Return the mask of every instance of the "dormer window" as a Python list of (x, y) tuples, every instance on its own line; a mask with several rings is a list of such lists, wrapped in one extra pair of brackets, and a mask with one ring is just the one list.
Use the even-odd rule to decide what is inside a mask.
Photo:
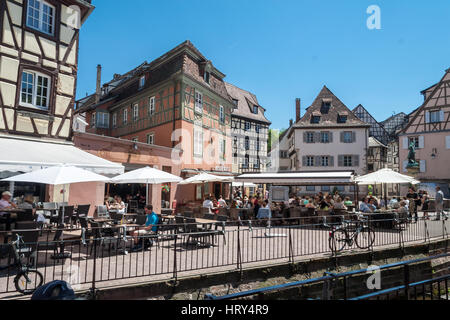
[(234, 103), (235, 108), (238, 108), (238, 100), (236, 99), (232, 99), (233, 101), (233, 105)]
[(142, 89), (144, 87), (145, 83), (145, 76), (142, 76), (139, 81), (139, 89)]
[(29, 27), (50, 35), (54, 35), (55, 15), (55, 7), (44, 1), (40, 0), (29, 0), (27, 10), (27, 18), (26, 25)]
[(338, 115), (338, 117), (337, 122), (341, 124), (342, 124), (346, 123), (348, 118), (347, 115)]
[(259, 106), (255, 105), (253, 107), (253, 112), (254, 114), (258, 114), (258, 107)]
[(331, 106), (331, 102), (325, 101), (323, 103), (322, 101), (321, 113), (324, 114), (328, 114)]
[(319, 124), (320, 122), (321, 117), (316, 115), (313, 115), (311, 118), (311, 123), (314, 124)]
[(210, 73), (206, 71), (204, 73), (204, 81), (209, 84), (210, 82)]

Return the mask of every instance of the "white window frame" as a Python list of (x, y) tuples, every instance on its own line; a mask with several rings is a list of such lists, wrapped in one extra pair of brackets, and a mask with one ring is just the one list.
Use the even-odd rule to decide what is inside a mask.
[(438, 110), (433, 110), (435, 111), (430, 111), (429, 114), (429, 122), (432, 123), (437, 123), (441, 122), (440, 115), (440, 111)]
[(250, 131), (251, 129), (251, 123), (249, 121), (245, 121), (244, 128), (245, 131)]
[(197, 125), (195, 125), (194, 127), (194, 131), (193, 140), (194, 138), (193, 145), (193, 151), (194, 157), (203, 157), (203, 130), (201, 126)]
[(247, 135), (244, 140), (244, 146), (245, 150), (250, 150), (250, 139)]
[(147, 134), (147, 144), (152, 145), (154, 145), (154, 140), (155, 134), (153, 133), (149, 133), (151, 134)]
[[(51, 77), (42, 73), (25, 69), (22, 71), (20, 87), (20, 105), (23, 106), (48, 111), (49, 109), (50, 103), (51, 81)], [(38, 106), (36, 103), (38, 95), (37, 94), (37, 82), (39, 77), (47, 79), (47, 93), (46, 97), (47, 105), (45, 106)], [(23, 88), (23, 78), (24, 74), (32, 75), (33, 79), (31, 97), (32, 100), (31, 103), (22, 100)], [(45, 97), (42, 94), (41, 97)], [(29, 93), (26, 94), (29, 95)]]
[(219, 105), (219, 119), (220, 123), (224, 124), (225, 122), (225, 116), (224, 107), (221, 105)]
[(109, 113), (105, 112), (97, 112), (96, 121), (96, 127), (99, 128), (109, 128)]
[[(349, 131), (344, 131), (343, 136), (343, 142), (346, 143), (353, 143), (353, 132)], [(349, 135), (349, 139), (347, 139), (348, 137)]]
[(112, 126), (115, 127), (117, 126), (117, 113), (115, 113), (117, 112), (113, 113), (112, 120)]
[(199, 113), (203, 113), (203, 94), (200, 92), (196, 90), (195, 93), (195, 106), (194, 108), (195, 112)]
[(312, 156), (306, 156), (306, 167), (314, 167), (314, 157)]
[[(27, 2), (27, 3), (26, 26), (35, 30), (37, 30), (45, 34), (52, 35), (52, 37), (55, 33), (55, 26), (56, 8), (48, 2), (40, 0), (33, 0), (34, 2), (39, 3), (39, 15), (37, 19), (39, 23), (38, 27), (29, 24), (29, 19), (31, 5), (30, 7), (31, 0)], [(51, 26), (52, 32), (48, 32), (43, 28), (44, 22), (43, 18), (44, 14), (44, 6), (46, 6), (52, 9), (52, 11), (53, 15), (51, 16), (52, 22)], [(33, 11), (37, 9), (33, 7)], [(36, 19), (36, 17), (33, 18)]]
[(226, 158), (226, 141), (225, 139), (221, 139), (220, 142), (220, 146), (221, 158), (224, 159)]
[(123, 124), (127, 124), (128, 122), (128, 110), (126, 107), (123, 111)]
[[(330, 133), (328, 132), (321, 132), (320, 135), (321, 143), (329, 143), (330, 141)], [(326, 138), (326, 139), (323, 138), (327, 137)]]
[(306, 135), (306, 142), (309, 143), (314, 143), (314, 136), (315, 136), (314, 132), (307, 132)]
[(343, 166), (346, 167), (353, 167), (353, 156), (349, 155), (344, 155), (342, 160), (343, 162)]
[(153, 96), (149, 98), (149, 108), (148, 113), (149, 111), (149, 116), (153, 116), (155, 113), (156, 107), (155, 109), (156, 101), (155, 96)]
[(145, 85), (145, 76), (141, 76), (139, 80), (139, 89), (142, 89)]
[(133, 121), (137, 121), (139, 117), (139, 104), (134, 104), (133, 107)]
[(329, 156), (321, 156), (321, 166), (324, 167), (328, 167), (330, 162)]

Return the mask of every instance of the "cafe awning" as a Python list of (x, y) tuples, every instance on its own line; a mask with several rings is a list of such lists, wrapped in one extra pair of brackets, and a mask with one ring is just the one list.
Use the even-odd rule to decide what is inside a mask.
[(0, 135), (0, 171), (2, 177), (14, 175), (14, 173), (26, 173), (41, 169), (63, 165), (76, 167), (94, 172), (98, 174), (112, 176), (124, 173), (124, 167), (120, 164), (108, 161), (84, 151), (74, 146), (71, 142), (63, 141), (49, 140)]
[(250, 182), (260, 184), (287, 185), (338, 185), (353, 184), (354, 174), (352, 171), (323, 171), (319, 172), (297, 172), (275, 173), (244, 174), (234, 178), (234, 182)]

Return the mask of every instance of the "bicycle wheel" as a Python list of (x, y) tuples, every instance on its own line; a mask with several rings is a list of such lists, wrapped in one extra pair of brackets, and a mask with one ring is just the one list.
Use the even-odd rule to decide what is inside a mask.
[(345, 230), (343, 229), (338, 229), (334, 231), (333, 231), (330, 237), (329, 238), (329, 246), (331, 251), (334, 252), (338, 252), (343, 250), (347, 242), (347, 234)]
[(15, 287), (17, 291), (25, 295), (32, 294), (36, 289), (42, 285), (43, 281), (43, 275), (39, 271), (35, 270), (30, 270), (26, 271), (22, 271), (15, 277), (14, 282)]
[(355, 242), (357, 246), (361, 249), (367, 249), (371, 246), (372, 246), (375, 240), (375, 233), (373, 229), (369, 227), (363, 227), (358, 233), (355, 238)]

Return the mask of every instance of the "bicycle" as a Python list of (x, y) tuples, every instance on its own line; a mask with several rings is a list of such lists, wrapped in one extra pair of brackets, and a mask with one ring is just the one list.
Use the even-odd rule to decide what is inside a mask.
[(6, 270), (12, 267), (18, 270), (17, 274), (14, 279), (14, 285), (17, 291), (25, 295), (33, 294), (35, 290), (43, 284), (43, 277), (42, 273), (28, 265), (23, 264), (22, 261), (25, 255), (20, 252), (20, 246), (25, 244), (21, 236), (17, 235), (16, 241), (12, 242), (11, 245), (14, 255), (14, 263), (11, 265), (0, 267), (0, 271)]
[(362, 249), (366, 249), (370, 248), (373, 244), (375, 240), (375, 231), (370, 227), (363, 224), (369, 220), (359, 217), (356, 223), (356, 227), (354, 231), (352, 226), (350, 226), (351, 221), (343, 221), (343, 226), (335, 228), (330, 232), (329, 237), (329, 246), (332, 252), (339, 252), (343, 250), (346, 244), (351, 248), (354, 242), (358, 248)]

